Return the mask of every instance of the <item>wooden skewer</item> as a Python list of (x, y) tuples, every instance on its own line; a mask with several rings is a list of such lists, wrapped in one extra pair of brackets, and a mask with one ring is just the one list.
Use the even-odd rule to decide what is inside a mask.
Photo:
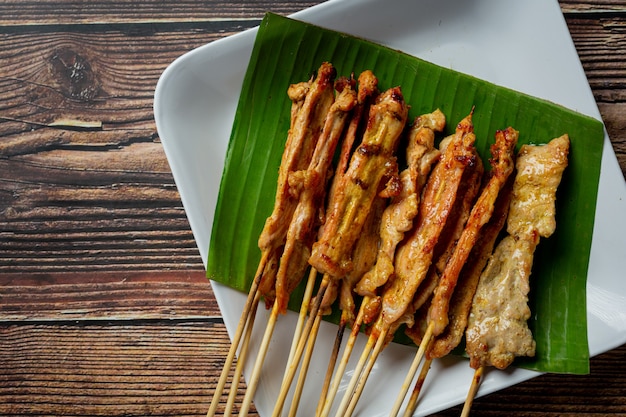
[(320, 396), (315, 415), (318, 416), (322, 413), (325, 401), (328, 395), (332, 378), (337, 362), (339, 352), (343, 338), (343, 336), (345, 329), (345, 322), (342, 322), (338, 327), (337, 333), (336, 335), (328, 365), (321, 391)]
[(419, 375), (406, 408), (403, 417), (411, 417), (415, 411), (418, 402), (420, 391), (424, 384), (426, 378), (431, 366), (432, 362), (432, 358), (427, 358), (423, 364)]
[(380, 352), (381, 352), (385, 345), (385, 340), (389, 331), (389, 327), (385, 327), (380, 333), (375, 346), (365, 368), (359, 377), (358, 382), (353, 393), (352, 393), (348, 407), (343, 417), (350, 417), (354, 411), (366, 384), (368, 378)]
[(481, 382), (484, 371), (484, 367), (478, 367), (475, 371), (466, 400), (464, 406), (462, 410), (461, 417), (468, 417), (473, 403), (473, 401), (476, 395)]
[(225, 362), (207, 413), (207, 417), (213, 417), (219, 405), (219, 401), (227, 381), (228, 375), (238, 349), (246, 324), (250, 321), (251, 327), (250, 313), (252, 309), (256, 310), (260, 297), (258, 289), (262, 273), (269, 257), (269, 253), (265, 251), (260, 261), (243, 310)]
[(250, 316), (242, 344), (235, 371), (231, 384), (229, 395), (224, 413), (224, 417), (229, 417), (231, 416), (238, 390), (239, 384), (245, 363), (247, 355), (250, 339), (257, 310), (256, 306), (250, 310)]
[(278, 304), (275, 302), (271, 311), (263, 338), (259, 347), (259, 351), (257, 355), (244, 398), (242, 404), (239, 414), (239, 416), (246, 417), (253, 399), (260, 376), (265, 357), (273, 334), (278, 315)]
[(331, 278), (325, 274), (323, 278), (313, 303), (310, 309), (308, 318), (299, 339), (296, 350), (291, 362), (287, 364), (287, 366), (273, 413), (273, 417), (278, 417), (282, 411), (287, 395), (303, 354), (306, 345), (315, 321), (318, 312)]
[(315, 283), (317, 276), (317, 271), (315, 268), (311, 268), (309, 274), (300, 310), (297, 324), (295, 328), (289, 355), (288, 358), (287, 363), (291, 362), (296, 351), (298, 342), (308, 313)]
[(312, 328), (307, 344), (306, 352), (305, 352), (299, 375), (294, 392), (291, 405), (288, 416), (291, 417), (295, 417), (296, 415), (304, 386), (308, 369), (315, 345), (316, 339), (322, 319), (322, 314), (318, 313)]
[(349, 402), (355, 389), (357, 383), (360, 375), (363, 369), (366, 364), (367, 360), (375, 345), (377, 339), (373, 337), (369, 337), (365, 347), (354, 370), (354, 373), (350, 381), (343, 398), (336, 413), (336, 417), (342, 417), (349, 406)]
[(392, 417), (396, 417), (405, 398), (409, 388), (427, 348), (430, 343), (432, 337), (434, 324), (430, 323), (428, 326), (420, 345), (403, 383), (399, 394), (393, 406), (389, 416)]
[(320, 397), (320, 403), (323, 403), (322, 412), (315, 414), (319, 417), (328, 417), (338, 389), (341, 380), (346, 368), (363, 321), (363, 309), (362, 306), (352, 326), (351, 332), (346, 344), (343, 354), (336, 371), (328, 392), (325, 397)]
[[(287, 360), (287, 364), (291, 363), (296, 353), (298, 342), (301, 335), (308, 314), (313, 292), (314, 286), (317, 276), (317, 271), (315, 268), (311, 268), (305, 289), (297, 323), (295, 328), (289, 355)], [(281, 384), (285, 382), (286, 373), (284, 375)], [(283, 411), (280, 409), (279, 413)]]

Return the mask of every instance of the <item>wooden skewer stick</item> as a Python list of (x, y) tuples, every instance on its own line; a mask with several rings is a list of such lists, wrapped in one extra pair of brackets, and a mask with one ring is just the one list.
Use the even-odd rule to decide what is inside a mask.
[(385, 340), (389, 331), (389, 327), (385, 327), (380, 333), (375, 346), (365, 368), (359, 377), (358, 382), (353, 393), (352, 393), (348, 407), (343, 417), (351, 417), (363, 391), (368, 378), (380, 352), (382, 351), (385, 345)]
[(399, 394), (393, 406), (389, 416), (394, 417), (398, 414), (400, 408), (405, 398), (412, 381), (417, 371), (432, 337), (434, 324), (430, 323), (429, 324), (412, 363), (403, 383)]
[(269, 347), (278, 316), (278, 304), (274, 303), (268, 320), (263, 338), (259, 347), (259, 351), (257, 355), (247, 388), (242, 404), (239, 415), (243, 417), (247, 416), (251, 404), (257, 387), (265, 357)]
[(369, 356), (373, 349), (377, 340), (377, 339), (373, 337), (369, 337), (359, 360), (354, 370), (354, 373), (351, 379), (337, 411), (335, 415), (339, 417), (343, 416), (348, 407), (351, 398), (354, 391), (360, 375), (361, 374)]
[(298, 367), (315, 321), (318, 312), (331, 278), (325, 274), (323, 278), (313, 303), (310, 309), (308, 318), (299, 339), (297, 347), (293, 358), (287, 366), (278, 397), (275, 406), (272, 416), (276, 417), (280, 416), (284, 404), (292, 382)]
[(314, 286), (317, 276), (317, 270), (311, 267), (299, 313), (298, 321), (295, 329), (291, 347), (287, 363), (291, 362), (295, 354), (297, 347), (297, 343), (302, 332), (303, 327), (307, 317), (313, 293)]
[(250, 321), (250, 311), (257, 308), (261, 293), (257, 292), (262, 273), (269, 257), (269, 252), (264, 252), (261, 261), (260, 261), (243, 310), (225, 362), (213, 396), (211, 402), (210, 407), (207, 413), (207, 417), (213, 417), (219, 405), (219, 401), (227, 381), (228, 375), (241, 341), (246, 325)]
[(427, 358), (424, 362), (417, 380), (406, 408), (403, 417), (411, 417), (415, 411), (418, 403), (419, 395), (431, 366), (432, 362), (432, 358)]
[(235, 371), (231, 384), (229, 395), (224, 413), (224, 417), (229, 417), (231, 416), (238, 390), (239, 384), (245, 363), (247, 355), (250, 339), (257, 310), (256, 306), (250, 310), (250, 316), (242, 344)]
[(322, 387), (320, 397), (316, 411), (316, 416), (319, 416), (323, 409), (325, 401), (328, 395), (333, 374), (336, 366), (340, 348), (343, 339), (343, 335), (345, 330), (345, 322), (341, 322), (338, 328), (337, 332), (330, 357), (329, 362)]
[(468, 417), (470, 413), (471, 408), (481, 382), (484, 371), (484, 367), (482, 366), (475, 370), (475, 371), (466, 400), (464, 406), (462, 410), (461, 417)]
[[(296, 353), (298, 342), (302, 332), (308, 314), (313, 292), (314, 286), (317, 276), (317, 271), (315, 268), (311, 268), (305, 289), (297, 323), (295, 328), (289, 355), (287, 360), (287, 364), (291, 363)], [(284, 374), (281, 386), (284, 381), (286, 374)]]
[(352, 327), (351, 332), (346, 344), (343, 354), (336, 371), (328, 392), (325, 397), (320, 397), (320, 401), (323, 405), (321, 413), (317, 413), (316, 416), (321, 417), (328, 417), (338, 389), (341, 380), (346, 368), (363, 321), (363, 303)]
[(289, 412), (289, 417), (295, 417), (304, 386), (308, 369), (315, 345), (316, 339), (322, 319), (322, 314), (318, 313), (313, 324), (310, 336), (307, 343), (307, 347), (303, 359), (299, 375), (294, 392), (291, 405)]

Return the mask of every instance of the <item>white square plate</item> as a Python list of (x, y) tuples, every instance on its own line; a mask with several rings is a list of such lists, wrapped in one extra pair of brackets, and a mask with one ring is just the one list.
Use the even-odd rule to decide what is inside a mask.
[[(600, 115), (557, 2), (541, 0), (522, 1), (478, 0), (471, 1), (407, 0), (332, 0), (293, 15), (297, 19), (371, 40), (443, 66), (481, 78), (496, 84), (549, 100), (599, 120)], [(209, 242), (225, 154), (244, 76), (253, 46), (256, 28), (193, 50), (172, 63), (162, 75), (156, 88), (154, 108), (157, 127), (203, 261), (206, 267)], [(587, 288), (588, 333), (591, 354), (595, 355), (626, 343), (626, 282), (621, 276), (626, 268), (624, 252), (626, 229), (626, 185), (607, 134), (605, 140)], [(415, 353), (415, 349), (392, 344), (382, 353), (373, 370), (356, 412), (359, 416), (386, 416)], [(433, 363), (416, 415), (427, 415), (463, 402), (474, 373), (466, 361), (455, 357)], [(295, 320), (294, 313), (279, 321), (255, 398), (255, 404), (261, 415), (270, 415), (278, 392)], [(320, 382), (324, 375), (336, 327), (324, 322), (316, 347), (300, 409), (303, 416), (316, 407)], [(229, 333), (234, 333), (246, 296), (221, 285), (212, 283)], [(506, 371), (489, 371), (480, 387), (479, 396), (539, 375), (532, 371), (512, 368)], [(261, 308), (256, 328), (261, 330), (267, 313)], [(364, 344), (361, 339), (354, 352), (359, 352)], [(260, 330), (252, 337), (260, 339)], [(350, 378), (350, 365), (345, 378)]]

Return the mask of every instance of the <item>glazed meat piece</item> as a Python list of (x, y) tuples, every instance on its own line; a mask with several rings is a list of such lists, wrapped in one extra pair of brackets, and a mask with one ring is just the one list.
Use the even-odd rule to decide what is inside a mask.
[(361, 143), (352, 156), (349, 167), (336, 190), (328, 206), (326, 220), (318, 240), (314, 245), (309, 262), (315, 269), (335, 279), (341, 279), (353, 268), (352, 257), (354, 246), (370, 211), (374, 200), (386, 186), (398, 185), (397, 163), (394, 154), (408, 114), (408, 107), (398, 87), (388, 90), (377, 97), (376, 102), (371, 106), (366, 130)]
[(384, 322), (383, 327), (388, 327), (401, 317), (412, 300), (417, 289), (426, 276), (433, 258), (433, 252), (451, 209), (454, 205), (461, 180), (466, 167), (476, 163), (475, 138), (470, 114), (458, 124), (454, 137), (446, 147), (439, 162), (435, 165), (424, 190), (424, 196), (420, 205), (420, 210), (415, 226), (404, 241), (399, 245), (395, 258), (395, 275), (383, 294), (381, 318)]
[(446, 355), (459, 345), (466, 330), (469, 314), (480, 276), (488, 261), (493, 251), (497, 238), (505, 225), (511, 199), (513, 176), (510, 176), (504, 189), (500, 192), (490, 221), (484, 226), (472, 251), (458, 278), (457, 285), (450, 301), (449, 315), (449, 323), (443, 333), (433, 339), (427, 353), (428, 358), (440, 358)]
[(268, 305), (272, 305), (275, 295), (275, 282), (283, 247), (286, 241), (288, 229), (299, 200), (299, 194), (302, 188), (295, 179), (299, 172), (305, 171), (309, 165), (324, 125), (326, 116), (334, 100), (334, 89), (333, 85), (336, 72), (333, 66), (328, 63), (323, 63), (318, 70), (316, 78), (308, 83), (300, 83), (292, 86), (287, 90), (292, 101), (291, 124), (288, 134), (280, 165), (274, 207), (272, 213), (267, 219), (258, 240), (258, 245), (261, 251), (263, 259), (267, 259), (260, 278), (259, 290), (265, 298)]
[(433, 323), (433, 335), (438, 336), (444, 331), (449, 322), (448, 313), (450, 300), (455, 289), (458, 277), (485, 224), (490, 221), (497, 197), (507, 181), (514, 168), (514, 155), (519, 133), (511, 128), (496, 132), (496, 141), (491, 147), (492, 157), (490, 161), (492, 168), (489, 179), (473, 207), (468, 220), (450, 258), (447, 263), (439, 283), (434, 293), (429, 312), (429, 323)]
[(312, 245), (318, 228), (326, 194), (326, 190), (331, 170), (332, 159), (351, 111), (356, 104), (356, 92), (349, 82), (342, 81), (338, 83), (341, 90), (328, 111), (321, 136), (318, 141), (308, 168), (303, 172), (302, 187), (299, 200), (290, 223), (285, 244), (276, 278), (276, 300), (280, 314), (286, 312), (290, 294), (301, 280), (307, 269)]
[(440, 152), (434, 146), (435, 133), (442, 131), (445, 126), (445, 117), (441, 111), (437, 111), (417, 117), (409, 133), (409, 142), (407, 146), (407, 168), (400, 173), (401, 190), (400, 194), (392, 200), (389, 206), (383, 211), (380, 232), (380, 245), (375, 257), (376, 262), (373, 268), (365, 274), (354, 290), (362, 296), (375, 296), (377, 289), (386, 283), (388, 279), (393, 273), (393, 264), (396, 247), (403, 238), (405, 233), (411, 229), (414, 219), (418, 212), (420, 198), (422, 190), (432, 166), (439, 158)]

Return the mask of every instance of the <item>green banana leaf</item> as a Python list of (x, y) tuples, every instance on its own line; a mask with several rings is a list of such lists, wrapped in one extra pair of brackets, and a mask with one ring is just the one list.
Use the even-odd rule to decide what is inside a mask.
[[(410, 119), (439, 107), (449, 120), (446, 134), (452, 133), (456, 124), (474, 108), (474, 122), (478, 149), (486, 164), (496, 130), (512, 126), (520, 132), (519, 143), (544, 143), (567, 132), (571, 141), (570, 162), (558, 191), (557, 212), (557, 233), (541, 241), (537, 250), (531, 282), (531, 307), (533, 314), (529, 322), (537, 343), (536, 358), (518, 361), (518, 365), (545, 372), (587, 373), (589, 369), (586, 316), (586, 279), (592, 236), (604, 133), (602, 123), (557, 105), (450, 70), (368, 41), (268, 13), (261, 23), (243, 85), (229, 144), (213, 226), (208, 259), (207, 277), (247, 292), (260, 258), (257, 240), (266, 219), (272, 210), (280, 161), (290, 121), (290, 101), (286, 93), (289, 84), (307, 80), (323, 61), (332, 62), (340, 75), (357, 74), (369, 68), (378, 77), (380, 90), (399, 85), (410, 107)], [(290, 307), (297, 310), (302, 294), (295, 292)]]

